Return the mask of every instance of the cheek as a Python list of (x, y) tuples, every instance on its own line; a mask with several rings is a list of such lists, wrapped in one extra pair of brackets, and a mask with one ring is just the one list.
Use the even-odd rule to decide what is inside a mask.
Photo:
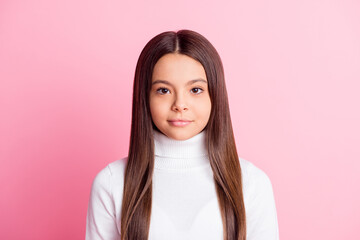
[(165, 112), (165, 107), (163, 101), (155, 99), (151, 100), (150, 101), (150, 110), (152, 118), (155, 122), (158, 119), (162, 118)]
[(204, 118), (208, 118), (210, 116), (211, 110), (211, 104), (210, 99), (204, 99), (204, 100), (200, 102), (197, 104), (196, 105), (197, 111), (195, 112), (198, 112), (199, 116), (203, 117)]

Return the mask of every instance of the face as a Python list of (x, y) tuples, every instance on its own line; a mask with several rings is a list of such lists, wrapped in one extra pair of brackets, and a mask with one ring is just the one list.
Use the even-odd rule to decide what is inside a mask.
[(170, 138), (177, 140), (186, 140), (200, 133), (205, 127), (209, 119), (211, 110), (211, 102), (208, 90), (208, 85), (205, 71), (201, 63), (194, 59), (185, 55), (176, 53), (171, 53), (165, 55), (158, 60), (154, 67), (152, 78), (152, 86), (150, 94), (150, 104), (151, 116), (154, 123), (161, 132)]

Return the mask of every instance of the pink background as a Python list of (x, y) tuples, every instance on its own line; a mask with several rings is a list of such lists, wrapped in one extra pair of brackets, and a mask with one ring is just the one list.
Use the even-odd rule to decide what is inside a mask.
[(197, 31), (209, 39), (218, 50), (223, 60), (233, 123), (239, 154), (265, 171), (272, 181), (278, 211), (280, 238), (284, 240), (325, 239), (329, 240), (359, 239), (360, 215), (359, 171), (360, 167), (360, 113), (359, 109), (360, 71), (360, 3), (355, 0), (319, 0), (185, 1), (112, 1), (96, 0), (18, 1), (0, 1), (0, 161), (0, 239), (84, 239), (87, 205), (92, 181), (97, 172), (109, 163), (127, 155), (130, 130), (132, 85), (136, 62), (141, 50), (150, 39), (160, 32), (185, 28)]

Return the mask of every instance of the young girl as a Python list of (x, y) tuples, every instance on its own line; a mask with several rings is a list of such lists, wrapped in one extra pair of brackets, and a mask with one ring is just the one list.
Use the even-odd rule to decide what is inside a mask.
[(189, 239), (204, 240), (279, 240), (276, 207), (271, 182), (266, 174), (250, 162), (238, 157), (233, 133), (222, 63), (218, 53), (209, 41), (197, 32), (185, 30), (175, 32), (169, 31), (157, 35), (148, 42), (141, 53), (137, 63), (134, 79), (131, 132), (128, 156), (109, 164), (97, 174), (93, 182), (89, 201), (86, 224), (86, 239), (157, 240)]

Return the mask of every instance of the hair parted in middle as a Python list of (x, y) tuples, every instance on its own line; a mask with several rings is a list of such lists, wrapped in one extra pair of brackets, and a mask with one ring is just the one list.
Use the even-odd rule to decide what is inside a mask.
[(218, 201), (221, 212), (224, 234), (224, 240), (246, 240), (246, 220), (243, 193), (241, 169), (233, 132), (231, 120), (223, 66), (220, 56), (211, 43), (202, 35), (194, 31), (184, 29), (177, 31), (166, 31), (155, 36), (146, 44), (140, 55), (136, 66), (133, 89), (132, 114), (130, 142), (125, 173), (121, 217), (121, 240), (148, 240), (152, 201), (152, 177), (154, 169), (154, 144), (153, 133), (154, 129), (158, 130), (152, 120), (149, 101), (154, 66), (160, 58), (166, 54), (175, 53), (187, 55), (201, 63), (205, 70), (208, 83), (208, 88), (212, 106), (209, 120), (205, 128), (206, 132), (205, 140), (210, 163), (213, 172)]

